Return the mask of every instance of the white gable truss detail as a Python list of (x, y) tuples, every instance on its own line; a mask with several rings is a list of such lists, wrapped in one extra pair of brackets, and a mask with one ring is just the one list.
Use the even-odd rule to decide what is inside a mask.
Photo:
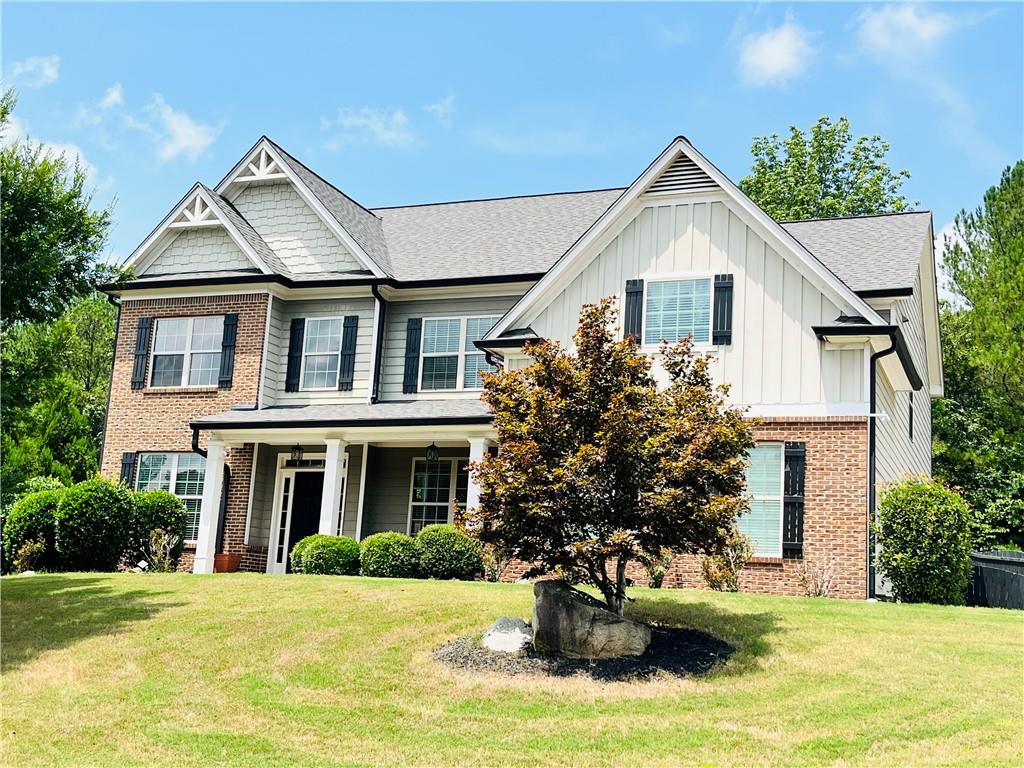
[(376, 277), (388, 277), (352, 236), (324, 206), (320, 200), (294, 172), (268, 139), (264, 135), (216, 187), (216, 192), (229, 200), (233, 200), (239, 194), (246, 183), (251, 183), (252, 165), (258, 169), (262, 158), (273, 165), (276, 170), (268, 171), (262, 180), (285, 180), (291, 183), (305, 203), (313, 210), (328, 228), (359, 262)]
[(221, 211), (209, 190), (198, 182), (153, 231), (141, 245), (129, 256), (124, 265), (139, 274), (145, 271), (183, 230), (211, 227), (223, 227), (245, 256), (264, 274), (274, 274), (272, 270), (241, 234), (236, 227)]
[(758, 206), (681, 135), (673, 141), (546, 273), (497, 323), (483, 338), (492, 339), (523, 322), (532, 310), (539, 310), (571, 282), (579, 268), (597, 255), (604, 246), (636, 213), (643, 204), (641, 197), (683, 154), (708, 178), (721, 189), (727, 199), (736, 204), (755, 231), (835, 304), (849, 313), (862, 316), (871, 324), (885, 325), (885, 321), (859, 296), (829, 270), (798, 241)]
[(235, 176), (232, 183), (248, 183), (281, 180), (288, 180), (288, 175), (270, 154), (265, 147), (259, 147), (255, 155)]

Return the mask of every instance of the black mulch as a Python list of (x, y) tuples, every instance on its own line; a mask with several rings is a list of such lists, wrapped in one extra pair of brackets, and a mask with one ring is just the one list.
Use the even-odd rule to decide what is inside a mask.
[(482, 646), (478, 637), (463, 637), (450, 642), (436, 650), (433, 656), (442, 663), (457, 669), (515, 674), (536, 674), (560, 677), (583, 675), (603, 681), (643, 680), (661, 673), (679, 677), (695, 676), (705, 674), (717, 664), (725, 661), (735, 650), (731, 645), (711, 635), (691, 629), (664, 627), (652, 627), (652, 641), (643, 656), (593, 660), (550, 657), (539, 654), (529, 644), (525, 650), (515, 654), (496, 652)]

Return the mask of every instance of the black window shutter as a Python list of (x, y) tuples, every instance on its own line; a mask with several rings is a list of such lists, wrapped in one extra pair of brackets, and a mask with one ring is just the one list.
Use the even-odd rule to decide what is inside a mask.
[(131, 384), (132, 390), (144, 389), (146, 377), (148, 358), (150, 336), (153, 318), (141, 317), (138, 323)]
[(716, 345), (728, 345), (732, 343), (733, 288), (733, 274), (721, 274), (714, 277), (714, 297), (712, 342)]
[(338, 390), (343, 391), (349, 391), (353, 390), (354, 368), (357, 340), (358, 322), (358, 316), (345, 316), (343, 323), (343, 330), (339, 368), (339, 379)]
[(230, 388), (232, 384), (238, 317), (238, 313), (230, 313), (225, 315), (224, 319), (220, 367), (218, 383), (219, 388)]
[(643, 301), (644, 281), (640, 279), (626, 280), (624, 319), (624, 338), (633, 337), (639, 344), (641, 341), (641, 334), (643, 318)]
[(290, 326), (290, 331), (285, 390), (289, 392), (295, 392), (299, 390), (302, 350), (304, 339), (304, 328), (305, 322), (304, 318), (292, 318)]
[(409, 318), (407, 322), (407, 329), (403, 389), (403, 394), (416, 393), (418, 389), (420, 343), (421, 338), (422, 318)]
[(785, 449), (784, 493), (783, 518), (783, 557), (801, 558), (803, 553), (804, 503), (806, 449), (805, 442), (786, 442)]
[(131, 452), (126, 452), (122, 454), (121, 466), (120, 481), (129, 487), (133, 487), (136, 458), (137, 453)]

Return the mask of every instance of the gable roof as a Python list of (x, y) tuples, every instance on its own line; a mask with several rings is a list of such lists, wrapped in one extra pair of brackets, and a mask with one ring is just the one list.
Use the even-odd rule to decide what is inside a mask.
[(782, 226), (819, 259), (846, 284), (856, 291), (878, 291), (913, 288), (920, 263), (922, 245), (931, 235), (931, 212), (923, 211), (842, 218), (783, 222)]
[(201, 183), (198, 185), (207, 193), (216, 206), (219, 212), (236, 228), (239, 234), (271, 269), (276, 272), (287, 270), (286, 266), (252, 226), (237, 210), (230, 202), (214, 191)]

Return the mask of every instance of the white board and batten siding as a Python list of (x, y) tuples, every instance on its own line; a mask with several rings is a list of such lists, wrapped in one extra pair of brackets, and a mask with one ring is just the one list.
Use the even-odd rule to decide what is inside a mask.
[(179, 231), (167, 245), (146, 268), (141, 271), (140, 275), (153, 275), (176, 274), (222, 270), (253, 270), (257, 267), (240, 249), (223, 227), (206, 227), (201, 229), (188, 229)]
[(232, 202), (239, 211), (292, 272), (298, 274), (321, 272), (345, 272), (365, 269), (361, 263), (349, 252), (313, 209), (308, 206), (289, 181), (248, 185)]
[[(357, 298), (293, 301), (273, 300), (270, 314), (263, 396), (263, 406), (298, 406), (302, 405), (367, 401), (370, 387), (370, 361), (373, 339), (374, 299), (367, 297)], [(353, 383), (352, 391), (325, 390), (285, 392), (291, 320), (295, 318), (342, 318), (351, 315), (359, 316)]]
[(415, 394), (403, 394), (407, 323), (410, 318), (448, 318), (474, 316), (488, 316), (501, 317), (520, 297), (516, 295), (492, 297), (474, 297), (393, 302), (388, 304), (380, 385), (380, 397), (385, 400), (418, 399), (438, 399), (468, 397), (479, 397), (479, 390), (443, 391), (420, 392)]
[(721, 194), (696, 196), (648, 197), (634, 218), (577, 273), (568, 286), (535, 314), (524, 319), (540, 336), (568, 343), (577, 324), (579, 307), (607, 296), (617, 297), (621, 311), (626, 280), (674, 274), (734, 275), (734, 307), (731, 345), (714, 347), (715, 362), (712, 368), (718, 381), (730, 384), (730, 400), (736, 404), (769, 406), (865, 403), (867, 395), (864, 385), (864, 353), (862, 349), (827, 349), (815, 336), (811, 326), (832, 323), (841, 311), (748, 225)]

